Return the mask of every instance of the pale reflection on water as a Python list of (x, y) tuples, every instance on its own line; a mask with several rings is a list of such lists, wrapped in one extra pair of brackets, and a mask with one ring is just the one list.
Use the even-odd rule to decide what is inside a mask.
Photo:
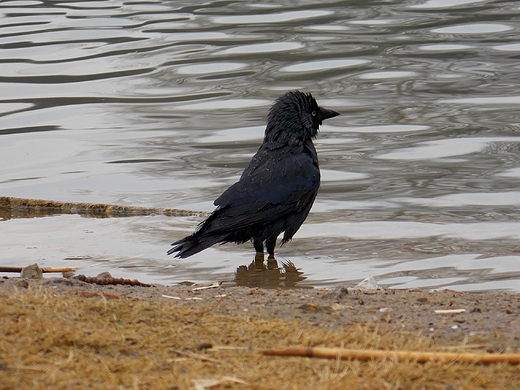
[(322, 170), (322, 187), (310, 217), (291, 243), (279, 249), (279, 259), (286, 262), (275, 269), (254, 264), (252, 246), (219, 245), (182, 262), (164, 255), (171, 242), (192, 231), (201, 218), (152, 216), (97, 220), (68, 215), (0, 220), (0, 265), (24, 265), (35, 262), (48, 266), (83, 265), (88, 276), (109, 269), (115, 276), (138, 278), (146, 282), (225, 281), (273, 287), (351, 285), (368, 276), (375, 276), (382, 285), (399, 288), (420, 287), (468, 290), (501, 289), (520, 291), (520, 149), (518, 55), (519, 8), (516, 1), (439, 0), (372, 3), (363, 1), (287, 3), (207, 2), (129, 1), (52, 3), (16, 1), (0, 2), (0, 195), (77, 202), (106, 203), (212, 211), (212, 201), (236, 180), (261, 141), (269, 104), (284, 92), (296, 88), (312, 92), (321, 104), (342, 113), (323, 126), (316, 142)]

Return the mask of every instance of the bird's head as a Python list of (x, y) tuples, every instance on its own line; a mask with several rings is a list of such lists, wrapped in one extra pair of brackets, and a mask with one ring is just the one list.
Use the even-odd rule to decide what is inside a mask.
[(282, 143), (299, 143), (316, 137), (320, 125), (322, 124), (323, 120), (337, 116), (339, 113), (319, 106), (311, 94), (298, 91), (290, 91), (276, 100), (269, 112), (264, 141)]

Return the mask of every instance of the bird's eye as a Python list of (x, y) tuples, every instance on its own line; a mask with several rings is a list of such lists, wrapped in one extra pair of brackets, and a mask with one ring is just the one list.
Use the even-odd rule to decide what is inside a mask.
[(316, 111), (312, 111), (311, 115), (314, 117), (317, 115)]

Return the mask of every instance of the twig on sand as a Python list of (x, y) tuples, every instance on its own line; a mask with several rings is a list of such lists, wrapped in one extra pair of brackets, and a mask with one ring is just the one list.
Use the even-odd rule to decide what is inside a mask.
[(83, 275), (74, 276), (73, 279), (76, 279), (86, 283), (96, 284), (103, 285), (124, 285), (137, 286), (150, 287), (150, 284), (143, 283), (135, 279), (131, 280), (132, 279), (116, 278), (112, 277), (109, 272), (105, 272), (95, 277), (90, 277)]
[(217, 363), (222, 363), (222, 361), (191, 352), (182, 351), (178, 350), (173, 351), (177, 354), (181, 356), (193, 358), (203, 361)]
[(489, 364), (502, 362), (506, 362), (512, 364), (520, 364), (520, 354), (494, 354), (458, 353), (436, 352), (400, 351), (386, 351), (376, 350), (354, 349), (322, 348), (318, 347), (314, 348), (310, 347), (291, 347), (287, 348), (261, 351), (265, 355), (313, 357), (348, 360), (360, 360), (364, 361), (373, 360), (383, 360), (412, 361), (422, 363), (433, 361)]
[(216, 288), (221, 287), (219, 286), (223, 283), (221, 282), (216, 282), (212, 284), (207, 286), (197, 287), (192, 289), (192, 291), (197, 291), (209, 289)]

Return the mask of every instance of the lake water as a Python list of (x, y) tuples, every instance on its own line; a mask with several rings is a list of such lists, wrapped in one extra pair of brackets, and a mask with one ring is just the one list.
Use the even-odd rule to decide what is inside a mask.
[(0, 196), (211, 211), (213, 200), (237, 179), (261, 142), (267, 113), (274, 99), (293, 88), (312, 92), (321, 105), (342, 113), (322, 126), (316, 145), (322, 170), (322, 185), (311, 214), (292, 242), (277, 250), (280, 268), (262, 270), (251, 265), (254, 254), (251, 244), (216, 246), (184, 261), (165, 256), (171, 242), (191, 233), (201, 218), (152, 216), (99, 219), (68, 215), (0, 219), (0, 265), (85, 266), (81, 272), (91, 276), (106, 270), (117, 276), (170, 284), (186, 280), (198, 282), (227, 281), (246, 285), (320, 287), (351, 285), (370, 275), (384, 286), (395, 288), (439, 288), (520, 291), (520, 2), (512, 0), (304, 1), (297, 5), (289, 1), (71, 1), (5, 0), (0, 3)]

